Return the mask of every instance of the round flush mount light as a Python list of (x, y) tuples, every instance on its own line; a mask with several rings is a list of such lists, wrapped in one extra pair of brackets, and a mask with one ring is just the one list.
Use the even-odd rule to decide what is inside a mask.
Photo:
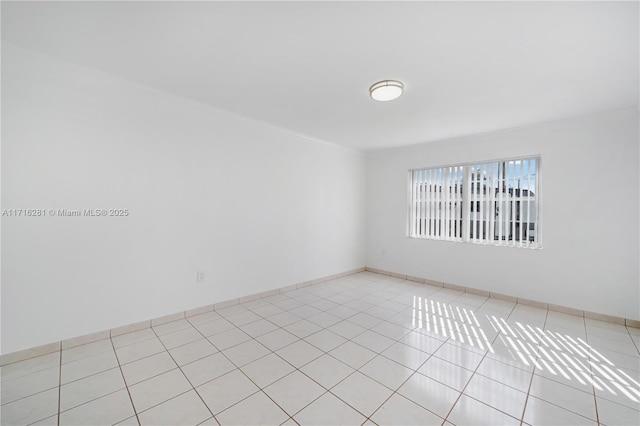
[(402, 82), (394, 80), (384, 80), (376, 83), (371, 86), (369, 90), (371, 98), (377, 101), (388, 101), (393, 100), (397, 98), (403, 94), (404, 86)]

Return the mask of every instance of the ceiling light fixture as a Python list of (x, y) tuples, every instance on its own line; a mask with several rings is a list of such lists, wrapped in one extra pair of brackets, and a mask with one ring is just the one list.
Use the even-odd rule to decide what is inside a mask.
[(377, 101), (388, 101), (393, 100), (397, 98), (403, 94), (404, 86), (402, 82), (394, 80), (384, 80), (376, 83), (371, 86), (369, 90), (371, 98)]

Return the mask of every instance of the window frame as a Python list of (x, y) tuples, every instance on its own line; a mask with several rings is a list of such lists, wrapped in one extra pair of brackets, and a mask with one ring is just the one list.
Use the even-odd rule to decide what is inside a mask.
[[(514, 157), (424, 167), (409, 169), (407, 175), (407, 207), (406, 238), (469, 243), (495, 246), (539, 249), (543, 248), (542, 217), (542, 157), (539, 153)], [(452, 237), (450, 235), (440, 236), (427, 235), (414, 232), (414, 227), (422, 217), (422, 213), (416, 213), (417, 203), (425, 201), (416, 199), (417, 192), (415, 178), (417, 172), (425, 173), (429, 171), (462, 168), (463, 178), (461, 182), (454, 179), (453, 183), (460, 184), (462, 218), (461, 235)], [(510, 209), (514, 208), (521, 213), (523, 198), (535, 202), (535, 216), (533, 220), (529, 217), (525, 223), (522, 219), (508, 220), (512, 231), (500, 239), (496, 239), (494, 226), (504, 223), (504, 219), (489, 219), (490, 212), (479, 220), (472, 221), (472, 205), (495, 203), (491, 210), (500, 208), (498, 204), (505, 201), (494, 198), (506, 193), (519, 195), (509, 195)], [(495, 195), (485, 198), (487, 191), (483, 185), (483, 195), (473, 194), (468, 189), (472, 187), (472, 172), (479, 166), (483, 166), (485, 172), (483, 181), (487, 179), (486, 170), (492, 167), (504, 170), (508, 168), (511, 162), (514, 168), (506, 177), (491, 174), (492, 183), (491, 188), (495, 190)], [(531, 163), (526, 168), (529, 177), (536, 176), (532, 190), (531, 183), (527, 183), (528, 188), (509, 186), (509, 182), (516, 181), (516, 165), (535, 159), (535, 172), (530, 171)], [(451, 198), (442, 199), (442, 194), (435, 203), (446, 202), (445, 213), (438, 220), (452, 220), (457, 221), (458, 217), (449, 213), (454, 207), (450, 204)], [(458, 189), (450, 186), (451, 181), (447, 181), (447, 191), (442, 189), (445, 185), (440, 182), (440, 188), (435, 193), (457, 193)], [(476, 226), (475, 230), (482, 230), (483, 238), (475, 238), (476, 231), (472, 233), (472, 227), (475, 222), (483, 224)], [(494, 231), (494, 239), (487, 238), (487, 228)], [(534, 240), (530, 238), (531, 224), (533, 224)], [(529, 195), (523, 195), (524, 191), (533, 191), (533, 198)], [(527, 213), (532, 212), (530, 203), (527, 208)], [(493, 184), (497, 179), (498, 184), (495, 188)], [(422, 178), (422, 185), (428, 183)], [(522, 167), (519, 173), (523, 177)], [(434, 193), (430, 188), (426, 192)], [(440, 230), (443, 224), (438, 223)], [(433, 179), (427, 184), (432, 185)]]

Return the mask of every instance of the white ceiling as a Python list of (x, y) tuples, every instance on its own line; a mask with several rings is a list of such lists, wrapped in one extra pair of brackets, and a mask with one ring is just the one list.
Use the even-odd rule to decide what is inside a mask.
[[(639, 37), (638, 2), (400, 2), (255, 2), (116, 2), (14, 3), (2, 1), (2, 38), (18, 45), (49, 54), (280, 127), (311, 138), (367, 150), (407, 145), (638, 106)], [(406, 93), (396, 101), (379, 103), (369, 99), (368, 86), (387, 77), (405, 82)]]

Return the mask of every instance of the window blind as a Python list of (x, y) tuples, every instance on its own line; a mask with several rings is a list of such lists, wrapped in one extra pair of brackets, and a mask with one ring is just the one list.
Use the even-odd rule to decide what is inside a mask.
[(523, 158), (411, 170), (409, 174), (409, 218), (408, 229), (410, 237), (535, 248), (541, 246), (540, 230), (539, 157), (527, 157)]

